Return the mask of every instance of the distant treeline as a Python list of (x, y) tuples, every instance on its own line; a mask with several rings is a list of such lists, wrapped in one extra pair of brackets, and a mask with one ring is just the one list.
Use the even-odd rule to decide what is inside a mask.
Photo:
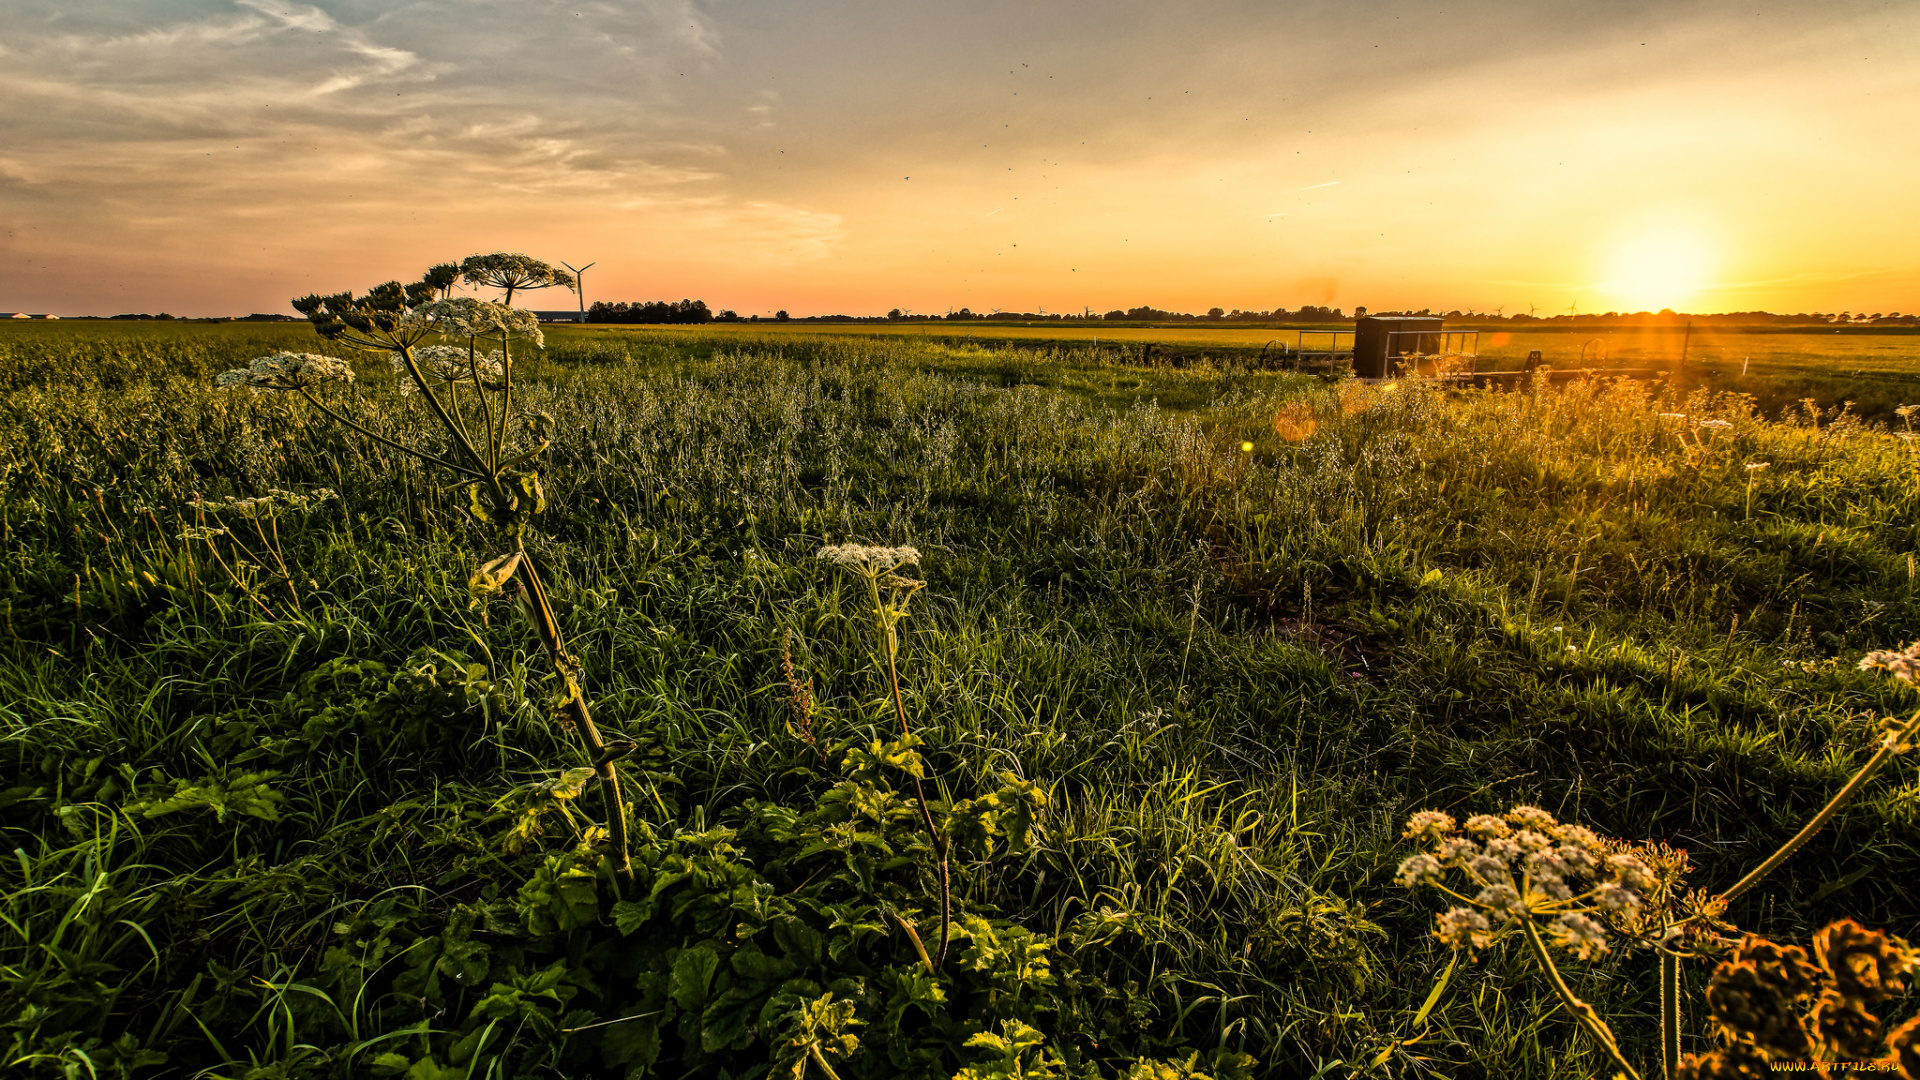
[[(588, 307), (585, 320), (590, 323), (657, 324), (703, 324), (714, 320), (714, 315), (703, 300), (684, 299), (676, 303), (664, 301), (621, 303), (597, 302)], [(732, 316), (730, 311), (722, 314)]]
[[(1104, 312), (1061, 313), (998, 311), (976, 313), (965, 307), (942, 314), (917, 314), (895, 307), (884, 316), (822, 315), (793, 319), (783, 310), (771, 318), (774, 322), (873, 323), (929, 323), (975, 321), (1034, 323), (1128, 323), (1197, 324), (1346, 323), (1370, 313), (1368, 307), (1356, 307), (1351, 314), (1338, 307), (1306, 305), (1296, 309), (1249, 310), (1212, 308), (1202, 315), (1143, 306)], [(1433, 316), (1464, 323), (1544, 327), (1665, 326), (1855, 326), (1920, 327), (1920, 315), (1882, 312), (1864, 313), (1845, 312), (1781, 314), (1763, 311), (1693, 314), (1664, 310), (1657, 312), (1566, 313), (1548, 316), (1532, 314), (1454, 310), (1411, 309), (1394, 311), (1375, 311), (1370, 314)], [(743, 318), (723, 309), (715, 321), (763, 322), (762, 316)]]
[[(860, 319), (864, 321), (918, 322), (923, 321), (998, 321), (1083, 323), (1106, 321), (1180, 323), (1257, 322), (1284, 321), (1297, 322), (1344, 321), (1350, 318), (1337, 308), (1308, 305), (1292, 311), (1282, 308), (1271, 311), (1228, 311), (1216, 307), (1201, 315), (1167, 310), (1144, 305), (1129, 309), (1115, 309), (1099, 315), (1088, 310), (1081, 313), (1058, 313), (997, 311), (976, 313), (965, 307), (942, 315), (915, 315), (897, 308), (890, 311), (884, 319)], [(851, 318), (836, 315), (835, 319)]]

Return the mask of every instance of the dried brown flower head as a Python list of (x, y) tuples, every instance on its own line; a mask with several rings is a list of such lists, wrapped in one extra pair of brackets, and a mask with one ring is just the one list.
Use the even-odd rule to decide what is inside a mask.
[(1850, 919), (1833, 923), (1814, 936), (1814, 951), (1821, 967), (1833, 981), (1838, 992), (1850, 1000), (1866, 1004), (1876, 1004), (1903, 993), (1907, 987), (1903, 977), (1911, 966), (1910, 953), (1901, 942), (1880, 931), (1869, 930)]
[(1804, 1058), (1811, 1053), (1812, 1045), (1787, 996), (1781, 992), (1773, 978), (1762, 975), (1753, 961), (1736, 961), (1721, 964), (1710, 978), (1706, 993), (1707, 1003), (1714, 1019), (1731, 1041), (1749, 1043), (1761, 1053), (1773, 1059)]

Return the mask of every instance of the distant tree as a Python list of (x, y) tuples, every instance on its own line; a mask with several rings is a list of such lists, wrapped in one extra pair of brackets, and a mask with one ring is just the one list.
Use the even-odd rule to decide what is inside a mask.
[(1102, 317), (1107, 320), (1116, 321), (1126, 320), (1127, 316), (1127, 311), (1116, 309), (1108, 312)]
[(1363, 318), (1367, 316), (1368, 312), (1368, 308), (1364, 306), (1357, 306), (1354, 310), (1354, 314), (1355, 318)]
[(902, 318), (903, 314), (900, 308), (896, 307), (888, 310), (887, 317), (890, 320), (898, 320)]
[(726, 322), (735, 322), (740, 321), (740, 316), (733, 309), (722, 309), (715, 318), (715, 321)]
[(783, 322), (791, 320), (789, 314), (784, 308), (775, 312), (775, 320)]
[(1219, 319), (1225, 316), (1226, 312), (1221, 308), (1216, 306), (1211, 308), (1207, 311), (1207, 317), (1215, 319)]
[(504, 305), (511, 306), (514, 291), (549, 288), (558, 286), (573, 289), (576, 283), (572, 275), (526, 255), (514, 253), (495, 253), (470, 256), (461, 263), (459, 268), (466, 284), (505, 289)]

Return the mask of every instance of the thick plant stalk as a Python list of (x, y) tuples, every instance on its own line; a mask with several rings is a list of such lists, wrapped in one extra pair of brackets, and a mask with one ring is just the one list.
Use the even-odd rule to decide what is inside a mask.
[(1553, 962), (1546, 946), (1532, 920), (1522, 919), (1522, 927), (1540, 966), (1571, 1013), (1598, 1041), (1631, 1080), (1641, 1080), (1640, 1075), (1624, 1057), (1610, 1028), (1593, 1007), (1573, 994)]
[(1845, 803), (1850, 800), (1885, 763), (1900, 752), (1906, 741), (1914, 736), (1916, 727), (1920, 727), (1920, 711), (1903, 725), (1885, 736), (1879, 749), (1832, 798), (1813, 819), (1771, 856), (1721, 895), (1719, 900), (1729, 903), (1749, 890), (1802, 846), (1832, 818)]
[(1663, 1080), (1675, 1080), (1679, 1066), (1681, 1014), (1680, 1010), (1679, 959), (1677, 955), (1662, 951), (1660, 955), (1660, 1016), (1661, 1062)]
[[(941, 905), (941, 920), (940, 939), (931, 966), (935, 970), (942, 966), (949, 944), (951, 916), (951, 895), (948, 847), (942, 840), (933, 821), (920, 777), (912, 776), (923, 822), (938, 858)], [(902, 736), (909, 733), (894, 656), (896, 646), (888, 629), (886, 643), (891, 687)]]
[(617, 866), (620, 873), (631, 877), (631, 869), (625, 807), (615, 766), (619, 756), (618, 748), (611, 752), (591, 718), (585, 696), (574, 675), (574, 661), (565, 651), (563, 638), (543, 585), (530, 557), (523, 550), (518, 572), (524, 576), (526, 605), (551, 662), (561, 677), (567, 699), (565, 705), (592, 761), (606, 803), (609, 830), (617, 853)]

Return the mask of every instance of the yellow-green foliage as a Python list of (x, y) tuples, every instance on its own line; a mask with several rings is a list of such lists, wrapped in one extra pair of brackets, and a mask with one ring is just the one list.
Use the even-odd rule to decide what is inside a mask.
[[(1218, 365), (1147, 370), (1068, 350), (1051, 355), (918, 341), (556, 332), (514, 371), (523, 408), (553, 416), (533, 541), (597, 719), (621, 748), (635, 877), (618, 875), (560, 684), (512, 589), (488, 590), (486, 530), (447, 479), (291, 400), (210, 386), (212, 375), (272, 351), (330, 351), (302, 328), (65, 326), (60, 340), (12, 334), (0, 401), (0, 816), (13, 856), (0, 862), (0, 1052), (21, 1075), (441, 1076), (638, 1075), (1040, 1076), (1569, 1075), (1603, 1068), (1550, 993), (1499, 960), (1453, 974), (1446, 1008), (1419, 1011), (1449, 955), (1429, 934), (1432, 912), (1392, 883), (1406, 813), (1433, 805), (1463, 816), (1529, 802), (1607, 832), (1692, 850), (1695, 884), (1725, 888), (1740, 864), (1717, 853), (1773, 850), (1870, 752), (1891, 692), (1850, 667), (1862, 651), (1920, 636), (1912, 563), (1920, 502), (1911, 444), (1831, 399), (1782, 422), (1736, 395), (1597, 384), (1484, 396), (1338, 386)], [(1919, 863), (1911, 771), (1888, 770), (1732, 916), (1783, 941), (1844, 913), (1897, 931)], [(865, 587), (815, 556), (844, 544), (915, 546), (924, 582), (897, 631), (903, 735)], [(193, 505), (278, 490), (339, 497), (278, 519), (280, 565), (191, 538)], [(409, 445), (444, 437), (381, 361), (356, 368), (354, 416)], [(1578, 973), (1607, 1014), (1650, 1010), (1645, 954), (1619, 948)], [(936, 849), (949, 843), (954, 916), (947, 963), (924, 960), (940, 930)], [(812, 695), (811, 745), (794, 738), (782, 640)]]

